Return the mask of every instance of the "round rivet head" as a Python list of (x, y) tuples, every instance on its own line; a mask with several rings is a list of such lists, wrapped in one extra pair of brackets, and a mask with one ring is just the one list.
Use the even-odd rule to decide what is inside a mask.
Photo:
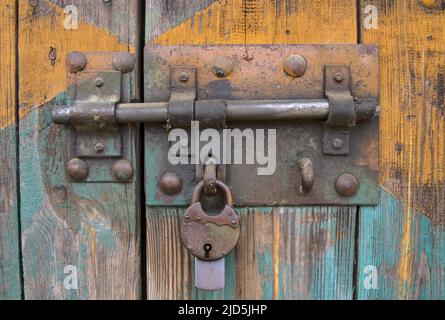
[(421, 0), (422, 5), (428, 8), (432, 8), (436, 6), (438, 2), (438, 0)]
[(228, 57), (216, 57), (212, 64), (212, 71), (214, 75), (220, 78), (222, 78), (226, 77), (233, 71), (234, 65), (232, 59)]
[(73, 158), (75, 159), (70, 160), (67, 165), (67, 171), (71, 179), (77, 181), (85, 181), (88, 176), (88, 170), (89, 172), (88, 166), (86, 162), (78, 158)]
[(337, 82), (342, 82), (344, 79), (344, 77), (342, 73), (336, 73), (334, 76), (334, 80)]
[(359, 182), (357, 178), (353, 175), (348, 173), (344, 174), (337, 178), (336, 185), (336, 189), (339, 194), (343, 196), (350, 197), (356, 194), (358, 190), (359, 186)]
[(179, 80), (182, 82), (187, 82), (189, 79), (189, 74), (186, 72), (181, 72), (179, 76)]
[(95, 145), (95, 149), (96, 153), (98, 153), (99, 154), (104, 152), (105, 148), (105, 146), (101, 143), (96, 143)]
[(68, 54), (66, 63), (68, 68), (71, 73), (76, 73), (83, 70), (85, 68), (86, 64), (86, 55), (80, 52), (72, 52)]
[(101, 78), (96, 78), (95, 81), (95, 86), (98, 87), (102, 87), (104, 84), (104, 80)]
[(130, 53), (126, 52), (118, 52), (120, 53), (115, 53), (113, 56), (113, 66), (117, 71), (121, 71), (122, 73), (126, 73), (132, 71), (135, 65), (135, 60), (134, 56)]
[(290, 54), (292, 55), (289, 55), (285, 58), (283, 66), (284, 66), (284, 70), (289, 76), (294, 77), (300, 77), (304, 75), (308, 67), (306, 59), (300, 55), (294, 54)]
[(177, 194), (182, 190), (183, 184), (181, 179), (174, 173), (165, 173), (161, 178), (159, 184), (160, 188), (163, 192), (164, 193), (168, 195), (173, 195)]
[(343, 140), (339, 138), (334, 138), (332, 141), (332, 147), (337, 150), (342, 148), (343, 146)]
[(112, 174), (115, 180), (119, 182), (129, 182), (133, 177), (133, 168), (131, 162), (127, 160), (120, 160), (116, 162), (115, 162), (112, 168)]

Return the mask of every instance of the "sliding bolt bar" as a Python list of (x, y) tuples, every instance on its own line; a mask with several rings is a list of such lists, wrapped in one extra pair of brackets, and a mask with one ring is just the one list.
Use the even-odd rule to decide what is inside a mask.
[[(326, 120), (329, 114), (329, 104), (328, 100), (319, 99), (321, 100), (251, 100), (244, 101), (226, 100), (226, 116), (228, 121), (241, 121), (245, 120), (249, 121), (272, 120)], [(163, 103), (144, 103), (118, 104), (115, 111), (116, 121), (120, 123), (142, 122), (147, 123), (166, 122), (168, 118), (168, 110), (169, 102)]]

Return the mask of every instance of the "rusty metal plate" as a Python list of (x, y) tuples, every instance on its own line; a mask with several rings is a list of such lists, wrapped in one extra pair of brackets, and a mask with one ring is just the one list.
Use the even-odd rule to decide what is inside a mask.
[[(102, 182), (131, 182), (137, 171), (133, 139), (137, 136), (138, 125), (119, 125), (114, 122), (114, 109), (107, 107), (119, 102), (130, 102), (131, 90), (131, 74), (119, 72), (113, 64), (113, 59), (120, 53), (108, 52), (90, 52), (81, 54), (85, 60), (84, 65), (78, 70), (70, 70), (70, 65), (67, 60), (67, 77), (68, 87), (65, 104), (73, 108), (83, 108), (78, 114), (95, 114), (95, 122), (87, 119), (76, 127), (72, 124), (68, 128), (68, 137), (66, 147), (67, 160), (80, 158), (88, 168), (86, 177), (79, 180), (73, 180), (67, 172), (67, 177), (74, 182), (93, 183)], [(124, 181), (119, 179), (115, 172), (123, 161), (131, 166)], [(101, 84), (97, 85), (99, 79)]]
[[(177, 65), (196, 67), (197, 87), (196, 99), (270, 100), (287, 99), (325, 99), (325, 65), (349, 65), (351, 75), (351, 94), (357, 100), (379, 102), (379, 72), (378, 47), (371, 45), (250, 45), (182, 46), (147, 46), (145, 54), (145, 102), (170, 101), (170, 67)], [(323, 152), (324, 120), (298, 121), (252, 121), (227, 123), (229, 128), (249, 129), (275, 129), (277, 138), (276, 172), (269, 176), (259, 176), (256, 171), (261, 165), (226, 165), (226, 183), (231, 189), (235, 206), (312, 205), (372, 205), (378, 202), (379, 117), (369, 121), (361, 121), (349, 131), (349, 154), (327, 154)], [(170, 144), (166, 127), (145, 124), (145, 181), (147, 206), (185, 206), (190, 204), (192, 193), (196, 183), (196, 165), (171, 165), (167, 159)], [(302, 178), (298, 163), (303, 158), (309, 158), (314, 162), (315, 179), (312, 191), (306, 194), (300, 192)], [(283, 61), (290, 54), (302, 55), (307, 62), (307, 71), (300, 77), (291, 77), (284, 72)], [(182, 180), (182, 189), (178, 194), (170, 195), (163, 193), (159, 186), (159, 180), (166, 172), (175, 174)], [(337, 179), (345, 174), (352, 174), (358, 179), (358, 191), (352, 196), (341, 195), (337, 190)], [(223, 78), (214, 73), (215, 58), (228, 57), (233, 61), (233, 69), (229, 75)], [(345, 133), (338, 131), (340, 137)]]

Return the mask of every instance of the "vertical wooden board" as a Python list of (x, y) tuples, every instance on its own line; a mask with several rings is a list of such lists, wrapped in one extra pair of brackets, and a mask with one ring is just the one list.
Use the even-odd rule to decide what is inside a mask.
[[(353, 299), (353, 275), (356, 208), (336, 207), (271, 208), (237, 209), (242, 219), (242, 236), (236, 251), (226, 258), (226, 289), (213, 292), (205, 292), (194, 288), (192, 258), (180, 244), (179, 225), (184, 210), (173, 208), (150, 208), (147, 203), (147, 299), (221, 299), (225, 298), (248, 299)], [(356, 1), (324, 0), (309, 1), (227, 0), (211, 1), (189, 0), (177, 0), (162, 2), (148, 0), (146, 7), (146, 44), (192, 44), (196, 45), (213, 44), (335, 43), (357, 43)], [(145, 164), (157, 160), (145, 153)]]
[[(422, 5), (422, 1), (378, 1), (362, 0), (362, 42), (379, 44), (381, 56), (381, 140), (381, 201), (377, 208), (365, 207), (360, 210), (360, 230), (358, 248), (359, 265), (357, 281), (358, 297), (362, 299), (445, 299), (445, 293), (445, 223), (445, 110), (444, 98), (445, 86), (445, 31), (443, 27), (445, 4), (444, 0), (438, 0), (432, 8)], [(378, 289), (369, 289), (369, 275), (363, 271), (366, 266), (376, 266), (378, 274)], [(377, 29), (371, 29), (369, 17), (372, 13), (379, 15)]]
[[(65, 59), (69, 51), (121, 51), (138, 52), (138, 0), (115, 0), (111, 2), (93, 2), (84, 0), (56, 1), (39, 0), (34, 8), (27, 0), (19, 0), (19, 83), (20, 121), (20, 172), (22, 244), (24, 287), (25, 299), (139, 299), (141, 294), (140, 255), (140, 232), (138, 178), (128, 184), (100, 183), (71, 183), (65, 174), (67, 130), (64, 126), (54, 125), (51, 119), (51, 107), (57, 104), (63, 104), (67, 88)], [(133, 160), (137, 155), (137, 129), (133, 127), (131, 149)], [(71, 29), (66, 26), (74, 26), (69, 18), (69, 11), (78, 13), (78, 27)], [(137, 99), (137, 76), (132, 74), (132, 99)], [(63, 12), (67, 5), (72, 5), (68, 11)]]
[(0, 120), (0, 237), (0, 299), (21, 299), (19, 248), (19, 237), (17, 185), (16, 121), (16, 25), (17, 9), (15, 0), (5, 0), (0, 5)]
[(241, 234), (239, 243), (234, 253), (226, 257), (226, 288), (213, 292), (207, 292), (194, 288), (194, 278), (193, 259), (181, 244), (179, 234), (179, 221), (184, 213), (184, 209), (175, 209), (147, 208), (147, 285), (148, 299), (352, 299), (353, 291), (353, 277), (354, 235), (356, 208), (340, 208), (308, 207), (306, 208), (254, 208), (237, 209), (241, 219)]

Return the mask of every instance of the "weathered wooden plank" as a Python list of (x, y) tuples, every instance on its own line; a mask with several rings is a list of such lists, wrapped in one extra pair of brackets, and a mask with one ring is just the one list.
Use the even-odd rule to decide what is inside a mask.
[(16, 150), (17, 146), (16, 127), (16, 94), (17, 90), (15, 82), (16, 74), (16, 23), (17, 12), (16, 1), (6, 0), (0, 4), (0, 116), (0, 233), (0, 299), (21, 299), (21, 293), (19, 253), (19, 236), (17, 186), (17, 155)]
[[(98, 184), (70, 183), (65, 174), (67, 128), (52, 124), (50, 114), (51, 107), (55, 104), (62, 103), (66, 89), (66, 73), (65, 58), (69, 51), (124, 51), (137, 52), (138, 34), (138, 0), (124, 0), (108, 2), (93, 2), (84, 0), (68, 1), (38, 1), (34, 8), (27, 0), (20, 0), (19, 29), (20, 142), (21, 212), (23, 255), (24, 289), (26, 299), (139, 299), (141, 294), (140, 259), (140, 223), (138, 205), (138, 181), (128, 184)], [(67, 29), (64, 23), (66, 16), (64, 9), (67, 4), (76, 6), (79, 16), (78, 29)], [(137, 130), (133, 127), (131, 151), (135, 160), (137, 152)], [(136, 99), (138, 83), (134, 74), (132, 80), (132, 99)], [(78, 281), (76, 286), (74, 267), (76, 268)]]
[[(234, 298), (239, 299), (353, 299), (353, 260), (356, 209), (333, 207), (238, 209), (242, 219), (242, 236), (236, 252), (227, 257), (226, 268), (226, 289), (214, 292), (206, 292), (193, 288), (193, 260), (181, 246), (178, 234), (183, 209), (163, 209), (147, 207), (147, 298), (152, 299), (187, 299), (191, 298), (208, 299)], [(146, 9), (146, 44), (222, 44), (323, 43), (356, 43), (356, 1), (324, 0), (308, 1), (226, 0), (215, 1), (198, 12), (194, 9), (183, 13), (184, 0), (167, 1), (169, 10), (154, 16), (160, 5), (158, 1), (148, 1)], [(185, 1), (196, 6), (189, 8), (197, 8), (203, 1)], [(191, 12), (195, 12), (190, 18), (183, 20)], [(151, 154), (146, 154), (146, 164)]]
[[(328, 0), (295, 0), (291, 1), (277, 0), (273, 1), (261, 0), (221, 0), (217, 1), (185, 0), (173, 0), (167, 1), (163, 4), (155, 0), (148, 0), (146, 8), (146, 40), (159, 44), (238, 44), (242, 43), (259, 44), (284, 43), (356, 43), (357, 38), (356, 11), (356, 1)], [(201, 6), (201, 11), (197, 10)]]
[(149, 299), (312, 299), (352, 299), (354, 241), (354, 234), (356, 210), (351, 208), (306, 207), (308, 208), (275, 208), (237, 209), (241, 219), (241, 234), (239, 243), (234, 253), (226, 258), (226, 289), (209, 293), (194, 288), (193, 259), (181, 245), (179, 235), (179, 222), (185, 211), (181, 209), (147, 209), (147, 267), (148, 285), (147, 290)]
[[(445, 17), (443, 1), (436, 1), (435, 7), (429, 8), (422, 5), (422, 1), (384, 1), (380, 2), (361, 0), (363, 17), (378, 13), (378, 29), (365, 28), (362, 23), (362, 40), (366, 43), (380, 44), (381, 60), (381, 174), (382, 195), (380, 205), (375, 208), (361, 208), (360, 215), (358, 290), (358, 297), (362, 299), (390, 299), (445, 298), (444, 228), (445, 216), (445, 111), (444, 96), (445, 86), (445, 32), (443, 25)], [(378, 273), (378, 290), (367, 290), (364, 285), (367, 275), (362, 272), (367, 265), (376, 266)], [(372, 11), (363, 12), (367, 5)]]

